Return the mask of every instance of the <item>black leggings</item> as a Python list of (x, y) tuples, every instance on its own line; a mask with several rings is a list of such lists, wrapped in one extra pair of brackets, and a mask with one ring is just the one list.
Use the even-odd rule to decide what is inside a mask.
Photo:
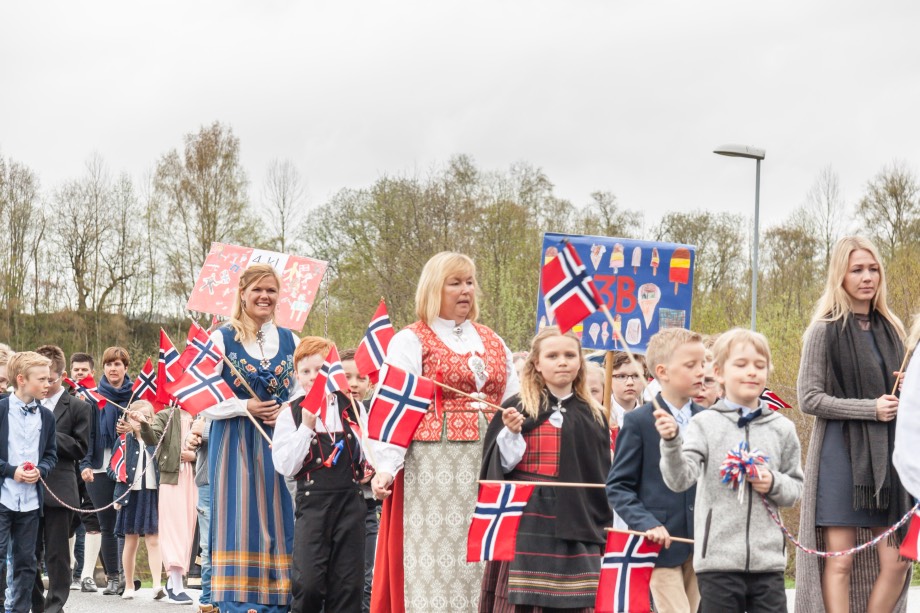
[[(96, 513), (101, 533), (101, 553), (106, 574), (109, 579), (117, 579), (121, 568), (118, 542), (114, 532), (117, 515), (117, 511), (111, 507), (105, 510)], [(94, 481), (86, 483), (88, 492), (95, 508), (100, 508), (111, 504), (114, 498), (115, 482), (105, 473), (93, 473)]]

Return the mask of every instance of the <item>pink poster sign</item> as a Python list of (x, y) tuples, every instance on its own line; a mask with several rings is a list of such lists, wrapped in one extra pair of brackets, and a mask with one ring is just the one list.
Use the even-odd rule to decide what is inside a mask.
[(221, 243), (212, 243), (211, 249), (203, 265), (186, 306), (187, 310), (230, 318), (240, 276), (250, 264), (265, 263), (273, 266), (281, 279), (281, 288), (275, 315), (275, 323), (279, 326), (300, 332), (304, 326), (310, 311), (318, 296), (321, 281), (327, 266), (327, 262), (304, 257)]

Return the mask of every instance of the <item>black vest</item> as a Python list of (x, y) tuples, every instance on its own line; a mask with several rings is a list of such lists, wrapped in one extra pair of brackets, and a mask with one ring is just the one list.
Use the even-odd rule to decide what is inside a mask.
[[(326, 432), (316, 432), (300, 470), (295, 476), (298, 491), (329, 492), (349, 490), (357, 490), (364, 475), (363, 464), (360, 459), (360, 439), (352, 429), (348, 421), (356, 420), (349, 400), (343, 393), (336, 393), (337, 405), (342, 419), (343, 431), (330, 434)], [(303, 397), (294, 401), (290, 405), (296, 429), (302, 422), (301, 404)], [(341, 441), (343, 445), (335, 464), (326, 461), (334, 454), (335, 444)]]

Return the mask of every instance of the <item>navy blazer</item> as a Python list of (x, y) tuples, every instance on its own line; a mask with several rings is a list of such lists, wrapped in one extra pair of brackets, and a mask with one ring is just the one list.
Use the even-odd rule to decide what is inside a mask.
[[(57, 463), (56, 426), (54, 413), (40, 405), (39, 410), (42, 422), (38, 453), (40, 460), (35, 464), (42, 478), (46, 479)], [(13, 479), (18, 465), (13, 465), (8, 462), (9, 452), (9, 413), (10, 405), (9, 396), (0, 400), (0, 486), (5, 478)], [(39, 507), (41, 511), (43, 504), (43, 488), (40, 482), (35, 484), (38, 492)]]
[[(132, 432), (126, 435), (126, 448), (125, 452), (126, 468), (126, 483), (119, 482), (115, 473), (110, 465), (106, 467), (106, 474), (116, 483), (114, 493), (114, 498), (118, 499), (130, 489), (134, 482), (137, 476), (136, 472), (140, 457), (142, 447)], [(148, 459), (153, 462), (156, 481), (159, 486), (160, 474), (158, 464), (156, 458), (152, 455), (156, 448), (155, 446), (145, 446)], [(130, 494), (117, 501), (124, 507), (129, 503), (130, 499)]]
[[(608, 478), (606, 488), (609, 502), (619, 516), (631, 530), (645, 531), (663, 525), (672, 536), (693, 538), (693, 514), (696, 485), (681, 493), (672, 492), (664, 482), (660, 468), (660, 436), (655, 427), (654, 406), (651, 401), (625, 415), (623, 425), (617, 436), (614, 458)], [(661, 550), (656, 563), (657, 567), (676, 567), (685, 562), (692, 553), (692, 545), (672, 542), (670, 548)], [(693, 416), (705, 409), (695, 403), (690, 406)], [(659, 393), (657, 400), (662, 407), (667, 409), (667, 405)]]

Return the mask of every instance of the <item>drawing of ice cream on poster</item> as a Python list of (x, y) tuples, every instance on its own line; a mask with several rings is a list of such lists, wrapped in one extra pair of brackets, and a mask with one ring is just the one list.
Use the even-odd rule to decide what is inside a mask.
[[(582, 324), (586, 333), (582, 339), (584, 348), (606, 350), (622, 349), (625, 343), (636, 352), (645, 353), (648, 341), (660, 329), (676, 326), (689, 327), (692, 305), (696, 248), (690, 245), (628, 239), (619, 237), (603, 237), (546, 233), (543, 238), (540, 261), (534, 263), (542, 266), (558, 254), (563, 239), (569, 240), (592, 277), (599, 294), (613, 316), (614, 325), (610, 326), (604, 314), (599, 311), (588, 317)], [(536, 325), (553, 319), (547, 312), (541, 287), (538, 295)]]
[(231, 316), (234, 301), (241, 274), (248, 266), (259, 263), (272, 265), (282, 281), (275, 316), (276, 325), (300, 332), (305, 324), (310, 311), (317, 298), (321, 282), (327, 266), (326, 262), (305, 257), (221, 243), (213, 243), (200, 272), (186, 307), (190, 311), (220, 316), (227, 318)]

